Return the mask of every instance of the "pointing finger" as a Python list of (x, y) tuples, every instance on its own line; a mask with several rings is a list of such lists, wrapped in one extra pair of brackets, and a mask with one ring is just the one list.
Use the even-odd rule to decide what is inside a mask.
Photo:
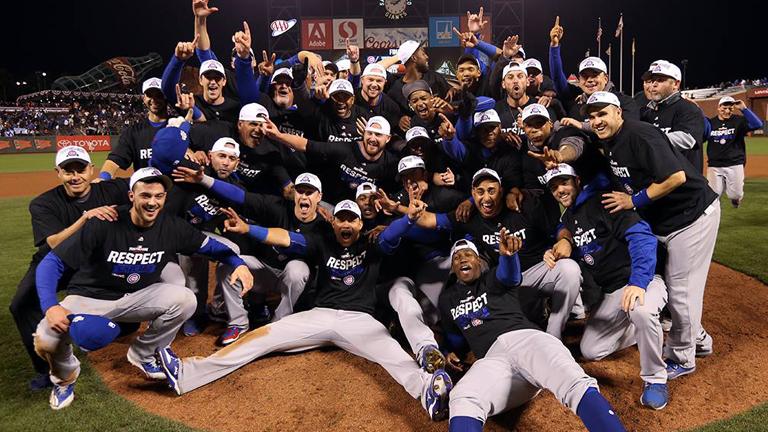
[(560, 19), (559, 14), (558, 16), (556, 16), (555, 24), (556, 28), (558, 26), (560, 26)]
[(453, 27), (453, 32), (461, 39), (463, 39), (463, 35), (457, 28)]
[(262, 50), (262, 54), (263, 62), (268, 63), (268, 58), (266, 50)]
[(250, 31), (248, 23), (245, 21), (243, 21), (243, 30), (249, 37), (250, 35)]

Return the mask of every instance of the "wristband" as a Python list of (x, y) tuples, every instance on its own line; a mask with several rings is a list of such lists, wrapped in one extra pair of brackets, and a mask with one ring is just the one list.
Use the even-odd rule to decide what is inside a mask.
[(214, 184), (215, 180), (215, 179), (210, 176), (204, 174), (203, 178), (200, 183), (203, 186), (208, 189), (212, 188)]
[(110, 180), (112, 179), (112, 175), (110, 173), (106, 172), (100, 172), (98, 177), (102, 179), (103, 180)]
[(351, 64), (357, 64), (359, 63), (359, 59), (355, 61), (350, 61)]
[(260, 242), (264, 242), (266, 240), (268, 233), (268, 228), (263, 227), (256, 225), (249, 225), (249, 235), (254, 238)]
[(653, 202), (649, 197), (647, 193), (647, 187), (632, 196), (632, 202), (635, 208), (640, 208), (645, 207), (649, 205)]

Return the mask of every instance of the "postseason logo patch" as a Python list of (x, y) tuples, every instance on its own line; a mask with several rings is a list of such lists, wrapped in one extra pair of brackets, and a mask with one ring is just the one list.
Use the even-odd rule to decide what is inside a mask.
[(350, 286), (354, 284), (355, 282), (355, 277), (352, 275), (348, 275), (343, 278), (343, 283), (348, 286)]
[(129, 275), (128, 275), (126, 279), (126, 280), (129, 284), (133, 284), (137, 283), (140, 279), (141, 276), (137, 273), (133, 273)]
[(594, 259), (590, 254), (586, 254), (585, 256), (584, 254), (584, 262), (589, 265), (594, 265)]

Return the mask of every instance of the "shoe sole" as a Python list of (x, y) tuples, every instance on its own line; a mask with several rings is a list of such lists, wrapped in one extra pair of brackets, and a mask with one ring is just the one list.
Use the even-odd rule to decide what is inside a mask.
[(642, 395), (641, 394), (640, 402), (642, 406), (655, 410), (660, 410), (664, 409), (667, 405), (669, 403), (666, 403), (660, 407), (656, 408), (644, 403), (642, 399)]
[[(171, 388), (178, 394), (176, 395), (181, 395), (181, 391), (177, 379), (167, 366), (165, 357), (166, 353), (166, 349), (158, 349), (157, 354), (159, 357), (159, 362), (164, 372), (165, 376), (164, 378), (167, 380)], [(181, 359), (176, 360), (181, 364)]]
[(217, 340), (217, 345), (224, 347), (230, 345), (238, 340), (243, 337), (243, 335), (249, 330), (243, 330), (245, 331), (241, 331), (237, 338), (226, 341), (222, 339)]
[(70, 406), (74, 399), (74, 392), (68, 397), (58, 404), (55, 404), (56, 398), (55, 394), (52, 392), (49, 400), (49, 404), (52, 410), (60, 410)]
[[(435, 408), (434, 414), (430, 416), (433, 421), (441, 421), (448, 418), (448, 404), (450, 392), (453, 386), (452, 381), (449, 377), (439, 376), (432, 382), (432, 391), (440, 396), (436, 397), (434, 405), (430, 407), (430, 413), (432, 413)], [(444, 389), (444, 394), (439, 395), (441, 384)], [(440, 408), (436, 410), (435, 406), (440, 406)]]
[(130, 364), (131, 364), (140, 370), (146, 379), (154, 381), (161, 381), (166, 379), (165, 373), (163, 374), (157, 373), (157, 375), (153, 375), (145, 370), (144, 369), (139, 361), (131, 358), (130, 351), (127, 352), (126, 357)]

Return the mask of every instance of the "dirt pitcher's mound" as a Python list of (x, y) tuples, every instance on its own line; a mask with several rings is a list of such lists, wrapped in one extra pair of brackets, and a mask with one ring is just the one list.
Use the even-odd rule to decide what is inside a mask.
[[(124, 340), (89, 356), (110, 388), (148, 411), (168, 417), (194, 427), (215, 431), (335, 431), (344, 430), (377, 431), (446, 431), (448, 422), (432, 423), (417, 401), (413, 399), (378, 366), (340, 350), (318, 351), (292, 355), (280, 355), (258, 360), (215, 382), (179, 398), (162, 384), (145, 382), (125, 358), (128, 341)], [(583, 364), (588, 373), (598, 379), (602, 391), (621, 417), (629, 431), (667, 431), (698, 426), (733, 415), (768, 399), (768, 370), (763, 363), (768, 351), (768, 321), (763, 318), (768, 306), (768, 287), (751, 278), (715, 263), (711, 270), (705, 302), (705, 326), (715, 340), (715, 355), (698, 360), (697, 373), (670, 383), (671, 401), (665, 409), (657, 412), (642, 407), (639, 403), (642, 384), (636, 348), (630, 348), (603, 361)], [(550, 393), (544, 392), (527, 406), (490, 419), (485, 430), (562, 431), (584, 430), (579, 419), (559, 404)], [(182, 356), (207, 355), (213, 352), (217, 327), (195, 338), (179, 337), (174, 344), (175, 351)]]

